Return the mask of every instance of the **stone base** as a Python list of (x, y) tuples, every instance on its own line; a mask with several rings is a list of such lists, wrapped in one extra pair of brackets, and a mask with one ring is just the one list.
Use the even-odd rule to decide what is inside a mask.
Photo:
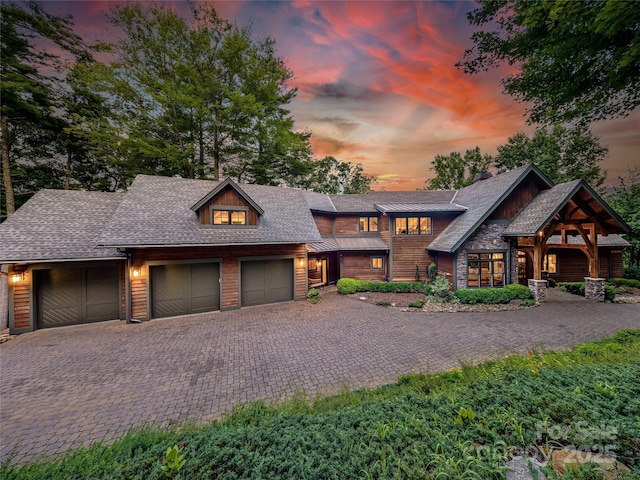
[(542, 280), (528, 279), (528, 286), (535, 300), (539, 303), (545, 302), (546, 298), (547, 280)]
[(585, 277), (585, 298), (594, 301), (603, 302), (605, 298), (605, 279), (601, 278), (597, 278)]

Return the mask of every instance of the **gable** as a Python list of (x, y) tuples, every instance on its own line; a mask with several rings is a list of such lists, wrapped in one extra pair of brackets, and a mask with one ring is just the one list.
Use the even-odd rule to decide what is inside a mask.
[(201, 225), (212, 225), (212, 211), (222, 211), (226, 210), (233, 211), (244, 211), (247, 215), (247, 225), (257, 225), (258, 213), (255, 208), (233, 189), (229, 188), (221, 192), (211, 200), (200, 208), (198, 212), (199, 221)]
[(487, 221), (509, 221), (515, 218), (518, 213), (527, 205), (531, 202), (536, 195), (543, 190), (548, 189), (549, 185), (533, 172), (530, 172), (514, 189), (504, 200), (497, 205), (491, 214), (487, 217)]

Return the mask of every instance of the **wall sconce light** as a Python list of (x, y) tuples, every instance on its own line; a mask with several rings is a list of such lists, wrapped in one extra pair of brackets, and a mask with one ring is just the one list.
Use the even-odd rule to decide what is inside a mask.
[(140, 276), (141, 274), (141, 269), (139, 268), (133, 268), (132, 271), (132, 277), (136, 278)]
[(23, 281), (25, 277), (24, 274), (24, 272), (15, 272), (11, 274), (11, 277), (12, 283), (17, 283)]
[(305, 259), (303, 258), (299, 258), (298, 260), (298, 264), (301, 268), (302, 267), (305, 265)]

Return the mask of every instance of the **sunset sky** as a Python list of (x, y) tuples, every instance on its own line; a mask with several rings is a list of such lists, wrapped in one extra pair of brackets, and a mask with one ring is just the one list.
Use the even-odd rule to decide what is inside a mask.
[[(534, 127), (526, 125), (524, 105), (503, 94), (499, 80), (507, 71), (494, 71), (476, 76), (467, 76), (453, 66), (470, 46), (471, 29), (465, 14), (476, 7), (474, 2), (340, 2), (332, 1), (258, 2), (235, 2), (214, 2), (221, 17), (243, 25), (252, 24), (256, 38), (273, 37), (276, 41), (277, 53), (294, 73), (292, 85), (299, 87), (298, 96), (290, 106), (298, 129), (311, 130), (315, 158), (333, 154), (338, 160), (362, 163), (366, 173), (378, 178), (375, 189), (395, 190), (422, 187), (426, 179), (434, 175), (428, 169), (435, 155), (479, 147), (486, 153), (495, 154), (497, 146), (519, 131), (532, 132)], [(629, 168), (640, 164), (640, 110), (627, 118), (594, 124), (592, 130), (611, 151), (602, 166), (608, 171), (608, 185), (613, 185)], [(107, 23), (105, 15), (112, 3), (103, 1), (44, 2), (46, 10), (57, 15), (73, 14), (78, 32), (89, 41), (108, 40), (119, 33)], [(170, 2), (177, 11), (188, 11), (186, 3)]]

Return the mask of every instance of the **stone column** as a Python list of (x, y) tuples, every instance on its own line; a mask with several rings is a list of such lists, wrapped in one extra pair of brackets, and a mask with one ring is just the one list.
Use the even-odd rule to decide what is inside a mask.
[(585, 298), (594, 301), (603, 302), (605, 298), (605, 278), (599, 278), (585, 277)]
[(546, 299), (547, 280), (528, 279), (528, 286), (535, 300), (540, 303), (544, 302)]

